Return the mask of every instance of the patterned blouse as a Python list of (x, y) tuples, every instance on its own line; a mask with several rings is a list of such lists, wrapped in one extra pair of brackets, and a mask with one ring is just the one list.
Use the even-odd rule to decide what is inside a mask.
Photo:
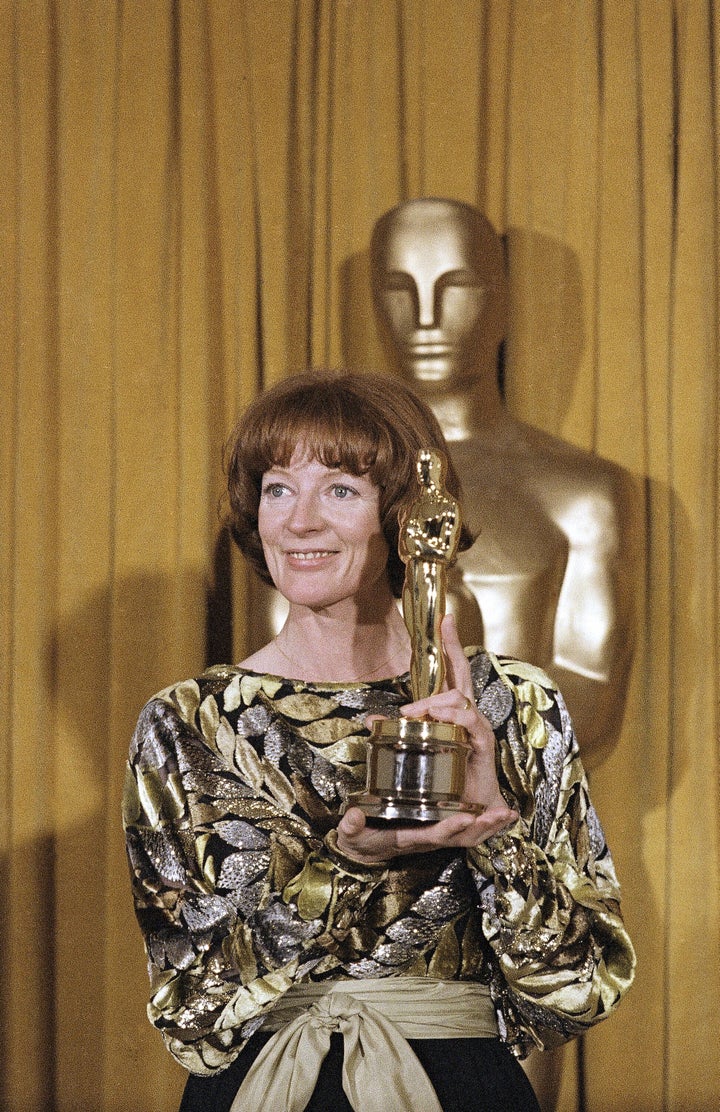
[(495, 729), (500, 790), (521, 819), (508, 831), (473, 849), (449, 849), (398, 857), (383, 866), (361, 866), (338, 851), (335, 830), (345, 798), (365, 786), (366, 715), (377, 713), (398, 717), (400, 707), (411, 699), (408, 676), (366, 683), (305, 683), (222, 665), (159, 693), (142, 710), (131, 748), (123, 810), (136, 911), (148, 955), (151, 989), (148, 1012), (175, 1057), (190, 1071), (204, 1075), (227, 1067), (284, 993), (297, 982), (399, 976), (482, 982), (490, 986), (500, 1037), (519, 1055), (568, 1040), (611, 1013), (633, 980), (634, 952), (623, 924), (613, 863), (592, 804), (565, 703), (548, 676), (528, 664), (469, 649), (477, 705)]

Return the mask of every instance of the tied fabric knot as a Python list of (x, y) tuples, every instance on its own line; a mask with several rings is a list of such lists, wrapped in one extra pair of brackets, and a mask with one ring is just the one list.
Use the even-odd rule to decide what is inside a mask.
[(333, 993), (322, 998), (308, 1009), (308, 1022), (314, 1027), (326, 1029), (332, 1033), (339, 1032), (344, 1033), (352, 1018), (360, 1014), (363, 1006), (344, 994), (345, 999), (339, 998), (339, 994)]
[(442, 1112), (436, 1093), (410, 1045), (393, 1024), (374, 1008), (342, 991), (328, 993), (274, 1035), (257, 1057), (236, 1094), (230, 1112), (254, 1112), (266, 1107), (285, 1112), (303, 1112), (312, 1096), (322, 1063), (330, 1048), (331, 1034), (340, 1031), (344, 1040), (342, 1084), (352, 1108), (359, 1112), (428, 1112)]

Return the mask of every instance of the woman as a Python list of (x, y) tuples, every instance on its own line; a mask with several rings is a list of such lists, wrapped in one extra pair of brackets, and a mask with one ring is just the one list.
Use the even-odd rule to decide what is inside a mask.
[[(613, 865), (592, 807), (565, 705), (549, 678), (528, 665), (461, 648), (451, 617), (441, 625), (448, 670), (445, 690), (419, 702), (409, 701), (409, 635), (397, 606), (405, 571), (397, 553), (399, 518), (417, 491), (414, 471), (418, 448), (448, 451), (434, 415), (399, 381), (361, 375), (313, 373), (286, 380), (252, 404), (230, 438), (228, 461), (230, 524), (236, 542), (263, 579), (274, 584), (289, 602), (288, 619), (277, 637), (238, 666), (222, 666), (161, 692), (144, 707), (132, 744), (124, 816), (137, 912), (148, 952), (152, 986), (149, 1014), (176, 1058), (190, 1070), (182, 1112), (360, 1109), (423, 1112), (538, 1108), (516, 1056), (575, 1037), (613, 1010), (633, 979), (634, 955), (621, 919)], [(366, 717), (379, 714), (431, 717), (465, 726), (473, 744), (466, 795), (482, 810), (418, 826), (368, 825), (361, 810), (342, 804), (364, 784)], [(449, 494), (460, 496), (452, 465), (446, 479)]]

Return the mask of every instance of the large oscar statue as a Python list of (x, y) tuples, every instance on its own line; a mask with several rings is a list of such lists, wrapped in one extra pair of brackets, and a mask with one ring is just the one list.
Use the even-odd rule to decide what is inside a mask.
[[(508, 333), (509, 278), (502, 240), (484, 215), (473, 206), (443, 198), (423, 198), (402, 203), (377, 220), (371, 246), (373, 289), (378, 314), (399, 367), (439, 418), (462, 484), (466, 522), (478, 540), (460, 557), (451, 576), (448, 609), (454, 610), (465, 644), (476, 642), (497, 653), (525, 659), (545, 668), (560, 686), (572, 715), (586, 768), (596, 767), (612, 750), (618, 738), (632, 653), (637, 572), (637, 499), (631, 478), (618, 465), (518, 420), (505, 405), (498, 381), (498, 348)], [(568, 397), (572, 390), (573, 359), (582, 343), (579, 327), (581, 293), (568, 255), (537, 258), (529, 248), (523, 261), (537, 281), (536, 304), (557, 306), (546, 326), (542, 356), (548, 375), (561, 377)], [(459, 598), (452, 576), (461, 574), (466, 597)], [(476, 609), (468, 615), (467, 589)], [(556, 338), (564, 327), (570, 339)]]
[[(437, 821), (458, 811), (475, 809), (464, 801), (465, 774), (470, 748), (464, 728), (428, 719), (379, 719), (374, 723), (368, 746), (367, 789), (350, 797), (349, 804), (360, 807), (370, 819), (405, 823)], [(444, 488), (445, 461), (439, 453), (423, 450), (418, 454), (417, 473), (420, 492), (405, 517), (400, 530), (399, 553), (406, 567), (402, 601), (405, 622), (411, 639), (411, 683), (413, 702), (441, 691), (446, 671), (439, 628), (445, 612), (447, 572), (456, 555), (461, 526), (460, 507)]]

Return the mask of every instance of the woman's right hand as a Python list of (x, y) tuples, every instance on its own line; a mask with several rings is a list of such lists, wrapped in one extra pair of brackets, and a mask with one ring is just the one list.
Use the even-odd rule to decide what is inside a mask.
[(519, 816), (505, 805), (490, 808), (479, 815), (461, 812), (437, 822), (411, 826), (367, 825), (365, 813), (359, 808), (352, 807), (344, 814), (337, 829), (337, 848), (347, 857), (362, 864), (371, 865), (382, 864), (397, 856), (422, 853), (437, 849), (467, 847), (478, 845), (512, 824)]
[(468, 763), (465, 797), (478, 812), (460, 812), (438, 822), (412, 826), (368, 825), (364, 814), (359, 808), (349, 808), (337, 828), (337, 848), (349, 858), (368, 864), (378, 864), (396, 856), (444, 848), (468, 847), (479, 844), (514, 823), (518, 817), (517, 812), (508, 807), (500, 791), (495, 768), (496, 741), (489, 720), (476, 708), (470, 667), (459, 640), (453, 616), (449, 615), (442, 620), (443, 645), (448, 666), (448, 688), (437, 694), (399, 708), (408, 717), (429, 717), (461, 726), (466, 730), (472, 750)]

